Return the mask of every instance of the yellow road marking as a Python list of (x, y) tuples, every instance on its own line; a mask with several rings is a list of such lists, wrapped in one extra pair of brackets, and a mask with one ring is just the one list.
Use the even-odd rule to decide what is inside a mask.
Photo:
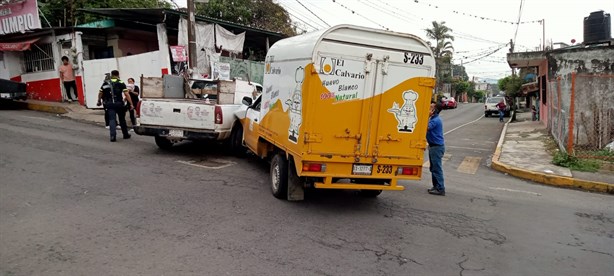
[(466, 156), (460, 165), (457, 169), (458, 172), (469, 174), (475, 174), (477, 171), (479, 167), (480, 162), (482, 158), (480, 157), (476, 157)]

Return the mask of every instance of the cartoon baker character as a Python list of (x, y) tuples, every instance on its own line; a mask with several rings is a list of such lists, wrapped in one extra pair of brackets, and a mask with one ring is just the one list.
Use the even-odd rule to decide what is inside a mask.
[(415, 103), (418, 97), (418, 94), (412, 90), (408, 90), (403, 93), (404, 102), (403, 106), (399, 107), (398, 103), (394, 102), (392, 108), (388, 109), (388, 112), (394, 114), (398, 123), (398, 132), (407, 132), (412, 133), (415, 127), (415, 123), (417, 122), (416, 110)]
[(302, 123), (302, 85), (304, 78), (304, 67), (298, 67), (295, 73), (295, 77), (296, 85), (294, 90), (291, 94), (289, 99), (285, 102), (289, 109), (290, 125), (288, 131), (288, 139), (295, 144), (298, 143), (299, 134), (299, 130)]

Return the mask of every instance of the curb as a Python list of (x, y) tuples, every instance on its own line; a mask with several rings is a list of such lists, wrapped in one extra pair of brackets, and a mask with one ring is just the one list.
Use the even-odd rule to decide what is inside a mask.
[(584, 180), (568, 177), (549, 174), (527, 170), (505, 164), (499, 161), (504, 140), (508, 125), (511, 121), (511, 117), (505, 124), (495, 151), (492, 158), (491, 167), (495, 170), (520, 178), (543, 184), (559, 187), (568, 188), (575, 188), (589, 191), (606, 193), (610, 194), (614, 194), (614, 185), (606, 183), (593, 181)]
[(40, 104), (25, 102), (16, 102), (17, 105), (21, 107), (26, 109), (44, 112), (58, 114), (66, 114), (70, 112), (65, 108), (59, 106), (55, 106)]

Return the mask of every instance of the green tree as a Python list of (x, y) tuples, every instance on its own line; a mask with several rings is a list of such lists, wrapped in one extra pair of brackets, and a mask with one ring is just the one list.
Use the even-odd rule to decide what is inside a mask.
[(467, 73), (465, 67), (460, 65), (452, 65), (453, 75), (454, 78), (457, 78), (464, 81), (468, 81), (469, 78)]
[(523, 82), (521, 78), (517, 76), (508, 76), (504, 78), (498, 80), (498, 86), (499, 90), (504, 91), (505, 91), (506, 95), (512, 97), (517, 97), (521, 90), (521, 85), (522, 87)]
[[(170, 8), (173, 6), (170, 2), (163, 0), (98, 0), (94, 1), (86, 0), (75, 0), (71, 1), (59, 0), (38, 0), (39, 7), (41, 11), (42, 16), (48, 20), (51, 25), (55, 27), (60, 25), (65, 26), (71, 26), (88, 22), (94, 20), (95, 16), (79, 11), (79, 9), (104, 8)], [(47, 26), (47, 22), (43, 20), (42, 24)]]
[(197, 5), (196, 10), (197, 14), (203, 15), (258, 28), (265, 29), (270, 31), (279, 32), (289, 36), (296, 35), (296, 31), (288, 13), (282, 6), (273, 2), (273, 0), (211, 0), (207, 5)]

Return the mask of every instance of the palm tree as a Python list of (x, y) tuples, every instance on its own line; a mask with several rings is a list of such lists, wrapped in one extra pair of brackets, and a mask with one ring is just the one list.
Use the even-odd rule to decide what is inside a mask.
[(425, 29), (427, 36), (428, 37), (435, 40), (436, 41), (435, 45), (439, 46), (440, 45), (445, 45), (444, 41), (448, 39), (454, 41), (454, 36), (451, 35), (452, 29), (451, 29), (446, 26), (445, 25), (445, 21), (438, 22), (433, 20), (432, 25), (434, 26), (430, 29)]
[(454, 49), (451, 41), (454, 41), (454, 36), (450, 34), (453, 30), (446, 26), (444, 21), (439, 22), (433, 21), (432, 23), (433, 27), (425, 30), (428, 37), (436, 41), (434, 47), (429, 43), (432, 49), (436, 63), (436, 76), (441, 80), (440, 72), (439, 68), (441, 68), (445, 60), (450, 60), (453, 54)]

